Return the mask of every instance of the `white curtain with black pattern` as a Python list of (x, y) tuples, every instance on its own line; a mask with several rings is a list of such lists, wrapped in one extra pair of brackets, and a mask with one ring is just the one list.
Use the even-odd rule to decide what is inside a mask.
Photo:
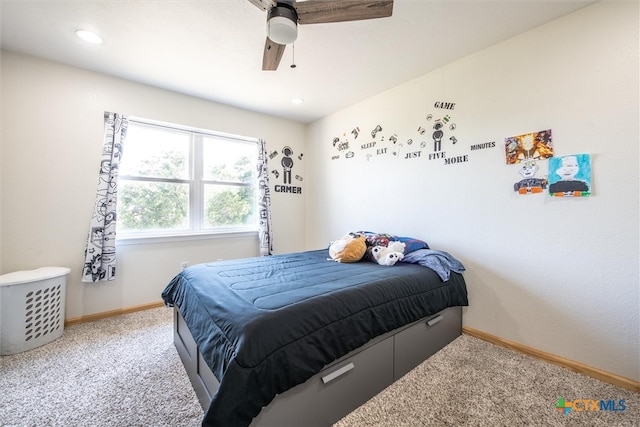
[(257, 168), (258, 174), (258, 196), (259, 232), (259, 248), (261, 256), (271, 255), (273, 250), (272, 241), (271, 204), (271, 199), (269, 187), (269, 175), (268, 173), (266, 141), (261, 139), (259, 143), (258, 164)]
[(118, 172), (128, 125), (128, 117), (117, 113), (105, 112), (105, 125), (103, 151), (100, 166), (96, 200), (85, 252), (85, 260), (82, 277), (82, 282), (93, 282), (115, 280), (116, 268), (115, 241), (116, 237), (117, 203), (117, 188)]

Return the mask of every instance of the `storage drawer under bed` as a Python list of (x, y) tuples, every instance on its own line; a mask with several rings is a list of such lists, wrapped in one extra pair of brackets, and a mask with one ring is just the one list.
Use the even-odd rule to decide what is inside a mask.
[(176, 308), (174, 308), (174, 343), (189, 378), (200, 403), (204, 410), (208, 407), (213, 395), (220, 384), (204, 360), (182, 316)]
[(394, 380), (397, 380), (434, 354), (461, 334), (462, 321), (461, 316), (461, 307), (451, 307), (406, 327), (394, 335)]
[[(450, 307), (432, 316), (376, 338), (333, 363), (305, 382), (277, 396), (252, 422), (253, 427), (276, 426), (280, 427), (305, 425), (305, 427), (331, 425), (390, 385), (461, 334), (461, 307)], [(219, 383), (203, 359), (179, 311), (175, 309), (174, 341), (203, 409), (208, 408), (212, 396), (215, 392)]]
[(305, 382), (277, 396), (277, 400), (265, 407), (253, 421), (251, 426), (276, 426), (280, 427), (304, 425), (306, 427), (331, 425), (373, 397), (393, 382), (393, 373), (391, 368), (393, 361), (393, 337), (391, 336), (367, 347), (363, 350), (359, 349), (342, 358)]

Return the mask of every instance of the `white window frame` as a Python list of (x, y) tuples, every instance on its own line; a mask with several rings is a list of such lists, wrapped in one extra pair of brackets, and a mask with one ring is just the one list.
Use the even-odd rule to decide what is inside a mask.
[[(202, 137), (208, 137), (256, 145), (256, 160), (258, 155), (258, 147), (259, 139), (159, 121), (129, 116), (129, 122), (138, 125), (156, 127), (190, 134), (189, 179), (155, 178), (144, 178), (132, 176), (119, 176), (119, 180), (146, 182), (158, 182), (181, 183), (189, 184), (189, 219), (190, 229), (186, 230), (142, 231), (118, 231), (116, 237), (117, 244), (160, 243), (187, 240), (252, 236), (257, 236), (258, 230), (258, 218), (255, 225), (228, 227), (204, 228), (204, 206), (203, 197), (205, 184), (217, 184), (247, 186), (243, 183), (224, 182), (207, 180), (203, 179), (203, 152)], [(126, 156), (127, 142), (125, 138), (123, 156)], [(258, 185), (257, 180), (249, 186), (257, 189)], [(256, 198), (255, 203), (256, 213), (258, 207)]]

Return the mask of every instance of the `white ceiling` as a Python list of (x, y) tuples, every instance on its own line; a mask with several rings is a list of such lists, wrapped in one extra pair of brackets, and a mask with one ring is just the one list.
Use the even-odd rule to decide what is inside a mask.
[[(295, 47), (295, 68), (291, 68), (293, 49), (288, 45), (278, 71), (261, 71), (267, 15), (246, 0), (47, 0), (1, 0), (1, 45), (3, 49), (20, 52), (255, 111), (308, 123), (447, 64), (595, 2), (591, 0), (510, 0), (500, 1), (478, 0), (395, 0), (393, 14), (390, 18), (342, 23), (301, 25)], [(79, 28), (94, 30), (105, 39), (104, 45), (89, 45), (74, 36), (74, 31)], [(297, 97), (305, 99), (302, 105), (293, 105), (290, 100)]]

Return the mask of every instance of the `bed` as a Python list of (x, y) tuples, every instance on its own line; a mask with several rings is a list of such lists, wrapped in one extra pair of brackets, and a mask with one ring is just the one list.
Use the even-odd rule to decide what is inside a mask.
[(466, 286), (463, 275), (455, 271), (446, 271), (446, 281), (438, 269), (425, 268), (423, 263), (401, 262), (390, 268), (366, 261), (354, 263), (339, 263), (327, 260), (327, 249), (194, 265), (182, 271), (166, 287), (162, 294), (165, 304), (174, 308), (174, 342), (205, 413), (202, 426), (329, 426), (363, 403), (461, 334), (461, 307), (468, 304)]

